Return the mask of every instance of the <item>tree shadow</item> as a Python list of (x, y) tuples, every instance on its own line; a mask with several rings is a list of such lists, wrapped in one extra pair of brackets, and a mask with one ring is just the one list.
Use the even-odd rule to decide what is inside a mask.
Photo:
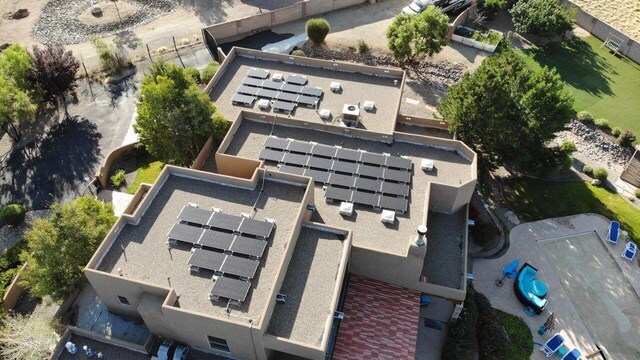
[(556, 69), (563, 81), (575, 88), (599, 97), (613, 94), (610, 84), (610, 77), (618, 74), (617, 70), (608, 62), (606, 58), (597, 53), (587, 42), (579, 38), (575, 38), (571, 40), (558, 43), (553, 43), (541, 48), (529, 49), (523, 51), (530, 55), (541, 65)]
[(114, 43), (118, 49), (123, 50), (125, 47), (132, 50), (136, 49), (141, 45), (141, 41), (139, 37), (131, 30), (125, 30), (116, 34), (114, 39)]
[(201, 0), (178, 0), (181, 6), (193, 11), (200, 21), (206, 24), (215, 24), (226, 20), (227, 14), (223, 7), (223, 3), (232, 4), (232, 0), (217, 1)]
[(260, 9), (262, 11), (267, 10), (265, 11), (270, 11), (278, 9), (284, 7), (292, 5), (299, 1), (295, 0), (284, 1), (282, 0), (241, 0), (242, 4), (253, 6)]
[(128, 93), (131, 89), (135, 93), (138, 89), (138, 84), (135, 79), (135, 76), (129, 76), (115, 83), (108, 85), (107, 89), (110, 100), (110, 105), (114, 108), (118, 106), (118, 102), (123, 95)]
[(76, 116), (67, 118), (50, 129), (41, 141), (35, 140), (24, 147), (11, 152), (6, 161), (0, 180), (0, 199), (3, 203), (14, 202), (22, 203), (33, 209), (47, 208), (53, 201), (65, 200), (82, 195), (83, 187), (92, 176), (100, 161), (100, 151), (98, 143), (101, 136), (97, 130), (97, 126), (86, 119)]

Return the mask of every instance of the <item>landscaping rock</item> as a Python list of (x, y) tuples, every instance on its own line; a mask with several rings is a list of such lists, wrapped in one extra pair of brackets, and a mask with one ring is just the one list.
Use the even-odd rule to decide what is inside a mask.
[(596, 186), (600, 186), (602, 184), (601, 180), (597, 179), (593, 179), (591, 182), (591, 185)]
[(99, 7), (93, 7), (91, 10), (91, 14), (95, 17), (101, 17), (103, 14), (102, 9)]

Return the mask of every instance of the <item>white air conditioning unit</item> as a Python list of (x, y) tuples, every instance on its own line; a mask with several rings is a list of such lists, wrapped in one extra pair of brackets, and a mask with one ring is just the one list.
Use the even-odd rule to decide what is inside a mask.
[(344, 104), (342, 111), (342, 120), (344, 124), (348, 127), (357, 127), (359, 123), (360, 111), (359, 106), (350, 104)]

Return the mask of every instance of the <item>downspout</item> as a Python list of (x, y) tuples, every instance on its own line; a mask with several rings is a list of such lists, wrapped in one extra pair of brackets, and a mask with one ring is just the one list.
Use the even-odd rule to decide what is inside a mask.
[(249, 320), (250, 324), (250, 334), (252, 345), (252, 349), (253, 347), (255, 359), (258, 359), (257, 352), (256, 347), (255, 349), (255, 344), (253, 334), (253, 330), (252, 332), (253, 326), (253, 319), (251, 319)]

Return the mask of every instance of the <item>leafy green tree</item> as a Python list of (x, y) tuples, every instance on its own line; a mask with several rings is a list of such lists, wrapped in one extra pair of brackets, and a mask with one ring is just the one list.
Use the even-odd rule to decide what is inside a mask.
[(63, 45), (47, 45), (46, 48), (33, 47), (33, 51), (31, 55), (33, 66), (30, 70), (30, 77), (43, 89), (46, 100), (51, 100), (62, 99), (64, 105), (65, 113), (68, 114), (65, 93), (70, 90), (76, 88), (76, 74), (81, 64), (74, 58), (72, 51), (65, 51)]
[(449, 26), (448, 17), (434, 6), (430, 6), (419, 14), (410, 16), (400, 15), (397, 16), (387, 30), (386, 34), (388, 42), (388, 46), (396, 60), (412, 61), (416, 57), (421, 54), (427, 54), (429, 57), (438, 52), (448, 43), (447, 34), (449, 30)]
[(32, 120), (35, 115), (37, 108), (28, 95), (18, 87), (14, 81), (0, 77), (0, 126), (10, 137), (14, 141), (20, 141), (22, 137), (20, 130), (15, 124), (25, 122)]
[(86, 196), (64, 204), (54, 204), (51, 208), (52, 214), (49, 219), (37, 220), (25, 236), (29, 246), (29, 251), (23, 254), (23, 260), (29, 263), (25, 270), (23, 284), (28, 287), (34, 296), (41, 297), (48, 295), (57, 300), (62, 300), (80, 286), (84, 282), (83, 269), (116, 220), (112, 204), (104, 204), (95, 198)]
[(26, 49), (19, 44), (13, 44), (0, 53), (0, 77), (7, 79), (13, 80), (19, 89), (25, 92), (28, 92), (34, 88), (29, 76), (29, 72), (33, 65), (31, 58)]
[(0, 358), (5, 359), (36, 360), (46, 359), (50, 357), (56, 344), (59, 340), (60, 336), (55, 332), (50, 320), (42, 317), (36, 317), (30, 318), (19, 314), (10, 316), (3, 318), (3, 326), (0, 332)]
[(156, 62), (143, 80), (139, 97), (138, 112), (134, 128), (142, 143), (150, 154), (163, 162), (183, 166), (189, 166), (195, 158), (208, 138), (217, 126), (216, 122), (222, 121), (226, 123), (222, 117), (216, 113), (217, 109), (206, 94), (202, 93), (192, 79), (180, 68), (173, 63)]
[(527, 34), (532, 34), (548, 38), (562, 35), (573, 28), (573, 23), (575, 16), (575, 10), (566, 8), (556, 0), (529, 0), (525, 1), (518, 1), (510, 11), (516, 31)]
[(574, 113), (572, 109), (573, 97), (565, 88), (564, 84), (554, 70), (546, 68), (534, 71), (511, 49), (506, 49), (503, 53), (487, 58), (474, 73), (466, 73), (460, 82), (450, 88), (438, 109), (449, 124), (450, 131), (456, 131), (459, 138), (474, 147), (490, 164), (501, 163), (511, 163), (515, 165), (521, 165), (533, 160), (546, 149), (544, 143), (553, 138), (555, 132), (562, 130)]
[(478, 8), (483, 11), (484, 11), (492, 18), (502, 9), (506, 8), (507, 4), (507, 0), (479, 0), (478, 3)]

